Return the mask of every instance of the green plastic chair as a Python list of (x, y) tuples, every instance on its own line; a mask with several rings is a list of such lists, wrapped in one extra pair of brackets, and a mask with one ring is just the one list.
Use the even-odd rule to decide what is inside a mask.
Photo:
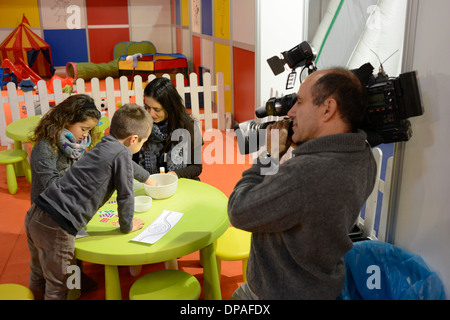
[(25, 176), (28, 182), (31, 183), (31, 171), (30, 166), (27, 159), (27, 152), (23, 150), (17, 149), (10, 149), (6, 150), (0, 150), (0, 164), (6, 164), (6, 173), (8, 189), (11, 194), (16, 194), (18, 189), (16, 174), (14, 166), (16, 164), (20, 164), (22, 167)]
[(216, 241), (215, 246), (215, 253), (217, 261), (217, 267), (220, 279), (221, 271), (221, 261), (242, 261), (242, 269), (243, 277), (244, 281), (247, 281), (246, 272), (247, 268), (247, 264), (250, 251), (251, 243), (251, 233), (234, 227), (229, 227), (224, 234), (219, 237)]
[(198, 280), (192, 275), (183, 271), (177, 270), (160, 270), (151, 272), (143, 276), (133, 283), (129, 292), (129, 300), (196, 300), (199, 298), (201, 291), (201, 286)]
[(34, 296), (30, 289), (22, 285), (16, 284), (0, 284), (0, 300), (34, 300)]

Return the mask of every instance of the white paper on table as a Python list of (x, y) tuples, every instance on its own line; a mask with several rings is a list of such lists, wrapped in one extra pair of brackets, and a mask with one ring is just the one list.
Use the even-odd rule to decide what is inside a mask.
[(129, 241), (141, 242), (151, 244), (153, 244), (160, 239), (180, 220), (183, 215), (183, 213), (176, 212), (167, 210), (163, 210), (159, 217), (151, 224), (147, 227), (137, 236)]

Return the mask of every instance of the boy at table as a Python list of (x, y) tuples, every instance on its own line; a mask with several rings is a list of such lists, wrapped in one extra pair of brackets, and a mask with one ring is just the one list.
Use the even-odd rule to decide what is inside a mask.
[(62, 178), (56, 181), (38, 196), (27, 213), (25, 220), (26, 231), (31, 258), (29, 286), (36, 299), (66, 299), (68, 291), (66, 282), (68, 277), (68, 267), (75, 263), (74, 251), (75, 237), (78, 232), (85, 227), (98, 210), (111, 196), (116, 189), (120, 230), (125, 233), (133, 232), (142, 228), (144, 223), (140, 219), (134, 218), (134, 201), (133, 178), (151, 185), (153, 180), (149, 178), (148, 172), (132, 161), (132, 154), (138, 152), (150, 134), (153, 124), (152, 118), (144, 108), (133, 104), (127, 104), (116, 111), (111, 122), (110, 135), (105, 136), (102, 141), (75, 163)]

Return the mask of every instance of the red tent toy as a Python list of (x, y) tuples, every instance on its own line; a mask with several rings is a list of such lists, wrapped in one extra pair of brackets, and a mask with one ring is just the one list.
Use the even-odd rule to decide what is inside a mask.
[[(52, 60), (50, 45), (29, 29), (30, 25), (24, 14), (22, 21), (19, 25), (3, 42), (0, 46), (0, 61), (2, 62), (8, 59), (13, 64), (21, 63), (20, 59), (38, 75), (44, 77), (52, 77), (55, 71)], [(17, 78), (21, 76), (20, 74), (16, 74)]]

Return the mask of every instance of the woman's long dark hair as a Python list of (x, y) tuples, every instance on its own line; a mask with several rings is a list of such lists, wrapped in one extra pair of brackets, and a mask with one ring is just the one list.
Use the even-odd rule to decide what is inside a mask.
[(186, 110), (181, 97), (170, 79), (162, 77), (161, 78), (157, 78), (148, 83), (144, 90), (144, 96), (153, 98), (156, 101), (166, 110), (168, 117), (168, 130), (169, 134), (178, 129), (188, 129), (192, 137), (194, 121), (190, 114)]

